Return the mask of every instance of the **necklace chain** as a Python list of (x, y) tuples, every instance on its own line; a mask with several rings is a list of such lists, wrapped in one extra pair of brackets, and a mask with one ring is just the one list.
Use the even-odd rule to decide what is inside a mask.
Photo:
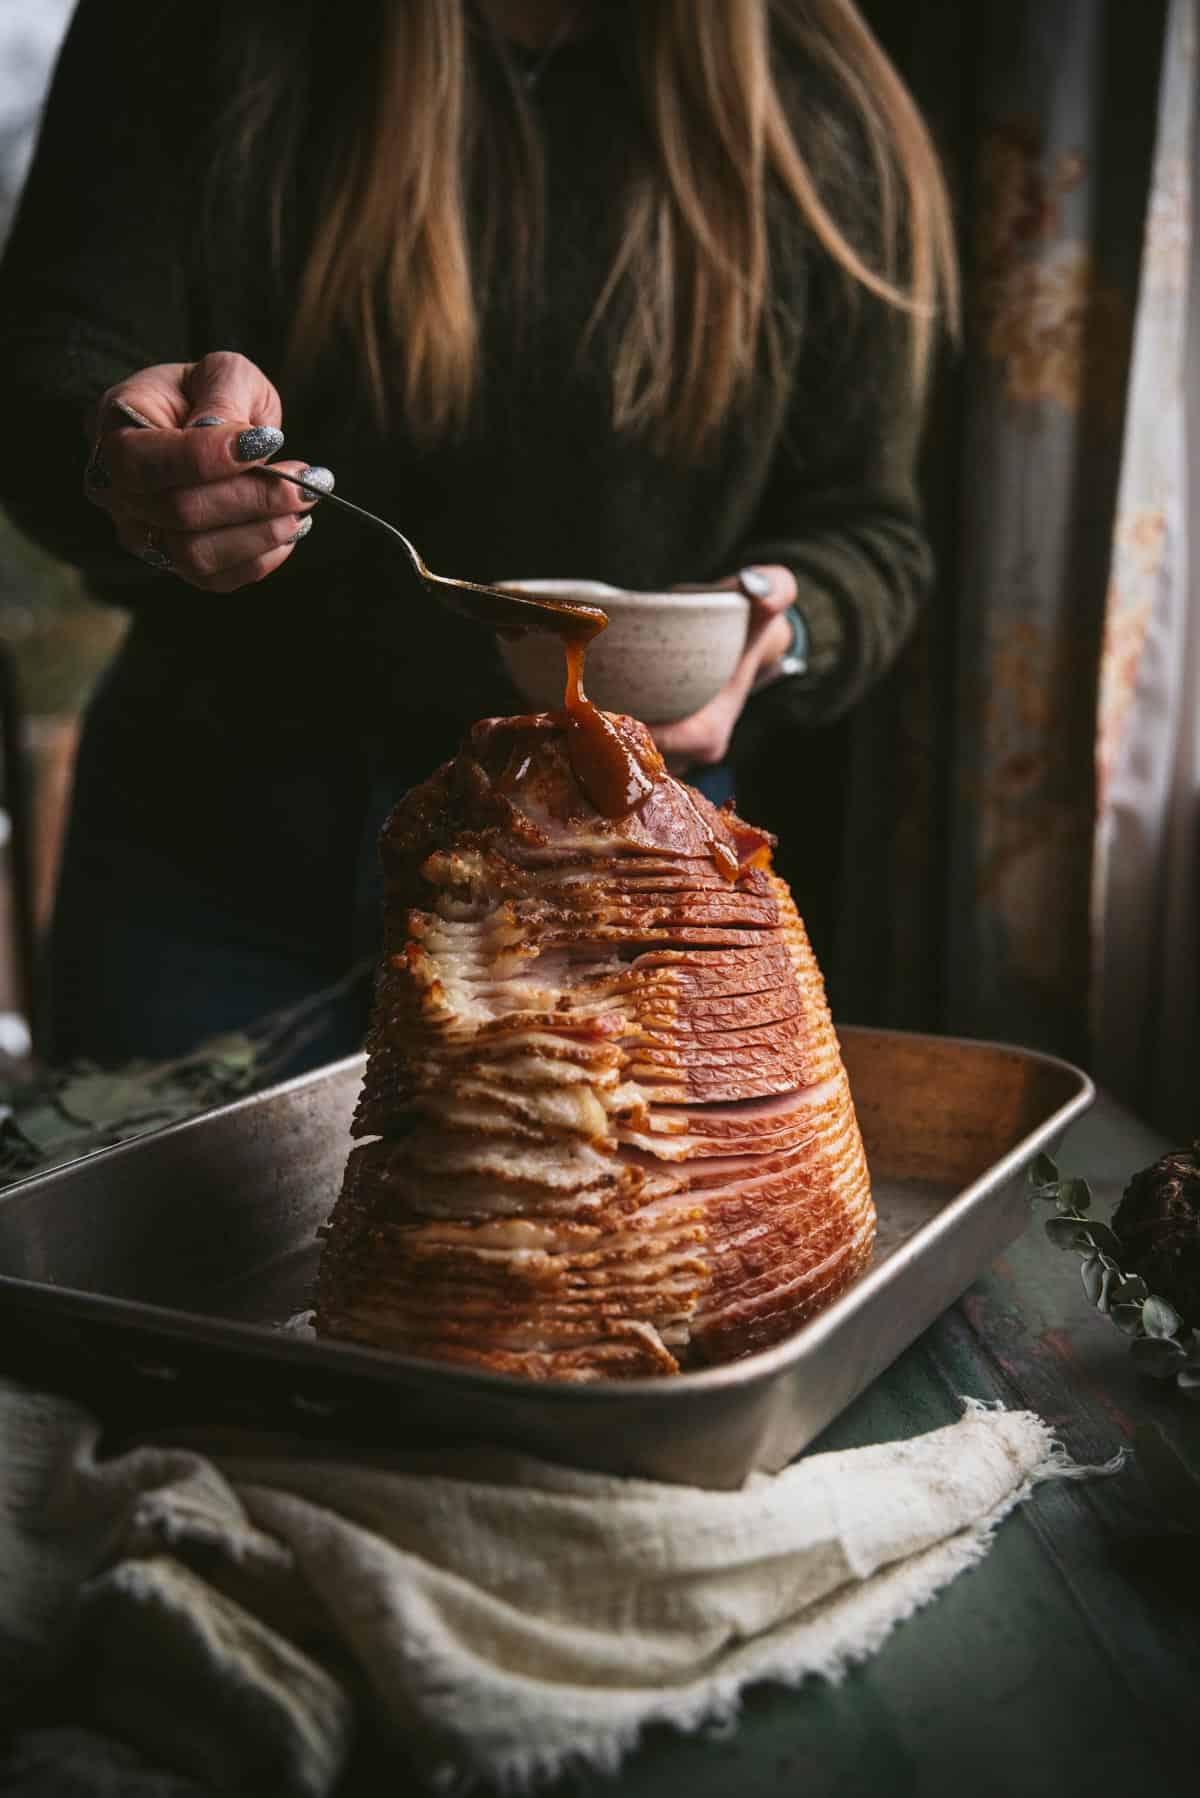
[(535, 62), (522, 72), (521, 79), (526, 90), (531, 91), (536, 87), (550, 61), (565, 43), (576, 25), (581, 11), (580, 4), (566, 10), (557, 28)]

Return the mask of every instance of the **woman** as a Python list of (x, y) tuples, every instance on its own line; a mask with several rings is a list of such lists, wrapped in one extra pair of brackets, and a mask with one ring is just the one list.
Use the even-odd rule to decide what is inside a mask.
[[(281, 450), (333, 466), (348, 497), (403, 524), (433, 567), (479, 578), (576, 574), (642, 589), (717, 578), (742, 584), (759, 610), (742, 666), (709, 708), (658, 734), (675, 767), (723, 765), (735, 724), (746, 742), (786, 721), (824, 722), (850, 706), (896, 655), (930, 577), (911, 481), (923, 373), (937, 312), (954, 306), (948, 209), (933, 152), (910, 101), (849, 0), (381, 0), (338, 18), (312, 1), (207, 8), (200, 40), (192, 6), (81, 2), (57, 72), (34, 166), (0, 274), (0, 393), (21, 426), (0, 445), (0, 495), (24, 529), (83, 568), (94, 593), (133, 612), (130, 637), (92, 704), (84, 732), (51, 946), (54, 1054), (165, 1055), (322, 987), (374, 941), (373, 837), (386, 802), (445, 757), (470, 719), (514, 705), (486, 634), (432, 606), (366, 533), (253, 470)], [(350, 1009), (310, 1051), (310, 1060), (355, 1046), (362, 1018)]]

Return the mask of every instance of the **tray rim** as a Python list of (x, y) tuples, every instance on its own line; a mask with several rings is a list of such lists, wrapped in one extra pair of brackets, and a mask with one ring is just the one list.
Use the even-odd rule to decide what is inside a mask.
[[(1096, 1087), (1089, 1074), (1076, 1064), (1047, 1052), (1008, 1042), (868, 1025), (843, 1025), (837, 1034), (880, 1037), (910, 1044), (933, 1041), (944, 1047), (1007, 1054), (1064, 1074), (1076, 1090), (1002, 1156), (946, 1202), (881, 1263), (871, 1266), (834, 1302), (781, 1341), (739, 1359), (694, 1371), (622, 1380), (541, 1381), (344, 1342), (301, 1337), (273, 1326), (0, 1273), (0, 1296), (18, 1294), (40, 1309), (107, 1322), (133, 1331), (140, 1328), (209, 1348), (248, 1349), (279, 1363), (344, 1374), (427, 1376), (432, 1372), (459, 1390), (533, 1397), (559, 1404), (583, 1404), (593, 1409), (632, 1397), (695, 1399), (732, 1387), (749, 1387), (772, 1380), (803, 1359), (926, 1252), (943, 1233), (950, 1234), (961, 1217), (992, 1192), (1003, 1190), (1014, 1175), (1095, 1101)], [(70, 1171), (105, 1160), (115, 1163), (152, 1143), (181, 1138), (215, 1118), (251, 1111), (288, 1093), (300, 1092), (366, 1061), (359, 1051), (242, 1098), (28, 1176), (0, 1190), (0, 1207), (18, 1192), (25, 1198), (40, 1185), (61, 1181)]]

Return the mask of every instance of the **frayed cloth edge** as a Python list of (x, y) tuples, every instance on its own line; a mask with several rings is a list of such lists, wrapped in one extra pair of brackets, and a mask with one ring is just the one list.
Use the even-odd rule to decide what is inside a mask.
[[(1046, 1422), (1031, 1411), (1007, 1413), (1022, 1420), (1042, 1441), (1042, 1452), (1021, 1483), (987, 1514), (961, 1532), (924, 1550), (931, 1563), (925, 1578), (900, 1607), (865, 1630), (852, 1643), (817, 1659), (794, 1660), (789, 1666), (786, 1650), (768, 1673), (750, 1670), (715, 1679), (703, 1694), (665, 1695), (648, 1703), (637, 1722), (614, 1725), (608, 1737), (583, 1749), (513, 1751), (473, 1761), (449, 1757), (430, 1772), (429, 1785), (438, 1798), (465, 1798), (488, 1782), (509, 1798), (523, 1798), (559, 1778), (592, 1772), (613, 1778), (648, 1727), (664, 1723), (686, 1734), (704, 1732), (716, 1738), (737, 1726), (746, 1689), (765, 1683), (796, 1690), (812, 1677), (837, 1685), (851, 1669), (876, 1654), (897, 1626), (918, 1613), (961, 1574), (985, 1559), (1000, 1523), (1043, 1482), (1113, 1475), (1123, 1469), (1129, 1456), (1122, 1448), (1102, 1464), (1077, 1464)], [(1002, 1399), (987, 1401), (961, 1395), (964, 1412), (977, 1415), (1007, 1411)], [(906, 1563), (901, 1561), (879, 1571), (873, 1578), (884, 1581)], [(846, 1594), (843, 1586), (832, 1597)]]

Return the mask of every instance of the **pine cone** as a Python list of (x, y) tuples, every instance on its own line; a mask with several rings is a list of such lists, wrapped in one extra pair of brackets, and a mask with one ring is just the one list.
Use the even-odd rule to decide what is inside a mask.
[(1122, 1245), (1122, 1265), (1126, 1273), (1141, 1275), (1151, 1292), (1169, 1301), (1188, 1325), (1200, 1328), (1200, 1139), (1190, 1149), (1170, 1152), (1150, 1167), (1135, 1175), (1127, 1186), (1111, 1223)]

